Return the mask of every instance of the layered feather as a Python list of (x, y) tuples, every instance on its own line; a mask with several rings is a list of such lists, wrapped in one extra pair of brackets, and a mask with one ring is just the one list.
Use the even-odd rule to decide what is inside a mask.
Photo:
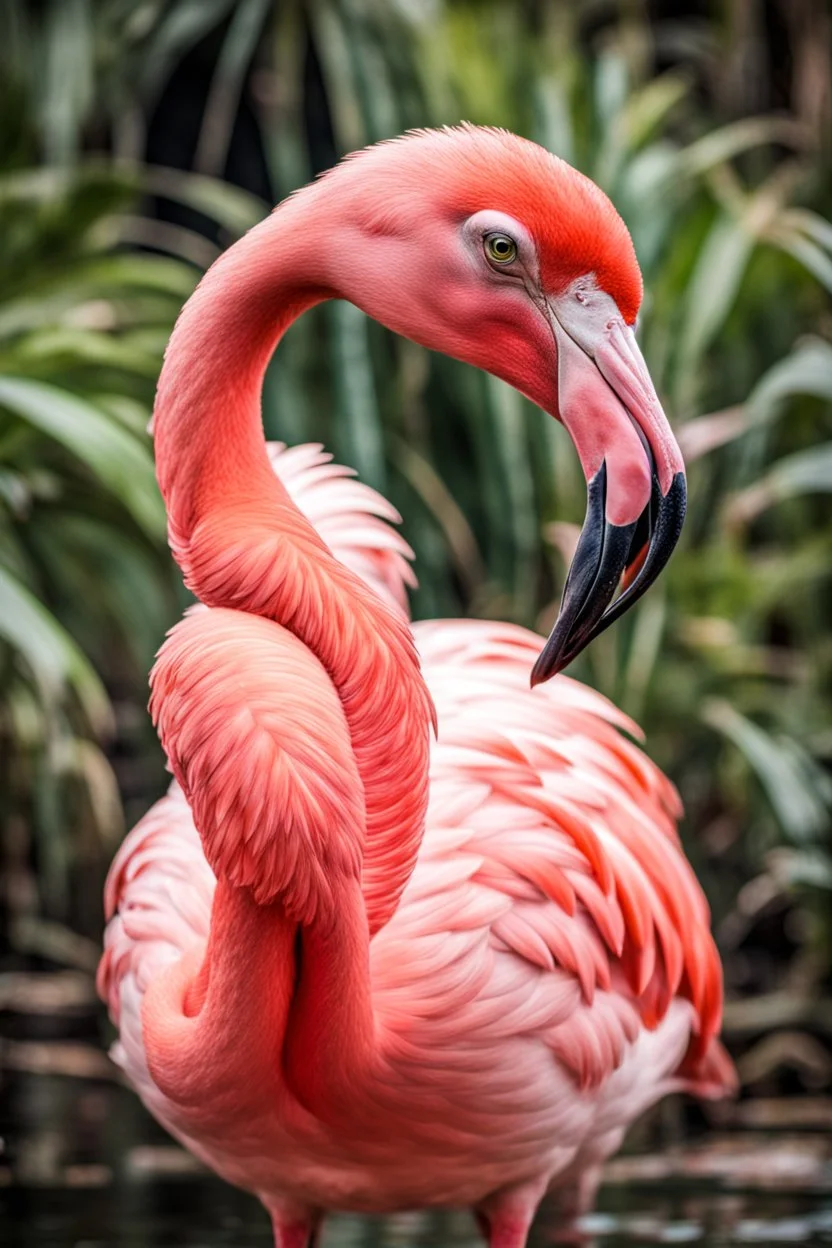
[[(645, 1103), (661, 1095), (675, 1075), (704, 1091), (720, 1091), (732, 1078), (713, 1041), (720, 1022), (721, 977), (704, 898), (680, 847), (675, 827), (680, 805), (674, 788), (634, 743), (637, 727), (598, 694), (563, 676), (531, 692), (527, 677), (542, 639), (515, 626), (469, 621), (444, 621), (413, 626), (426, 678), (437, 708), (440, 732), (432, 751), (430, 807), (420, 857), (395, 914), (370, 945), (375, 1005), (392, 1049), (422, 1056), (438, 1046), (444, 1062), (468, 1061), (457, 1045), (461, 1033), (481, 1033), (491, 1044), (503, 1036), (527, 1035), (540, 1042), (583, 1091), (601, 1088), (632, 1054), (641, 1031), (658, 1027), (676, 998), (691, 1002), (686, 1061), (649, 1079)], [(174, 788), (128, 836), (111, 869), (106, 896), (108, 927), (98, 986), (119, 1021), (123, 987), (140, 994), (155, 972), (207, 938), (214, 880), (181, 790)], [(400, 610), (405, 608), (409, 550), (389, 526), (396, 517), (379, 496), (348, 476), (317, 447), (270, 450), (274, 469), (334, 552)], [(271, 687), (261, 679), (258, 695), (267, 703)], [(126, 1061), (139, 1083), (147, 1075)]]
[(397, 511), (381, 494), (356, 479), (354, 470), (336, 463), (320, 444), (303, 444), (290, 448), (279, 442), (270, 442), (267, 449), (273, 469), (289, 492), (293, 501), (307, 517), (335, 555), (389, 603), (409, 618), (408, 590), (417, 584), (411, 564), (413, 551), (395, 527), (401, 519)]

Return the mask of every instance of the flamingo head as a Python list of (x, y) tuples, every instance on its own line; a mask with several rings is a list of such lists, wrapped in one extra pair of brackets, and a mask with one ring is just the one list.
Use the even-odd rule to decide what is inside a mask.
[(586, 645), (644, 593), (667, 562), (680, 533), (686, 502), (684, 464), (633, 333), (642, 294), (641, 275), (627, 228), (607, 197), (588, 178), (540, 147), (506, 132), (469, 126), (440, 131), (425, 131), (371, 148), (344, 163), (318, 184), (336, 193), (339, 229), (331, 232), (327, 268), (333, 290), (400, 334), (502, 378), (564, 424), (574, 441), (589, 488), (586, 518), (566, 582), (559, 616), (531, 675), (534, 685), (562, 670)]

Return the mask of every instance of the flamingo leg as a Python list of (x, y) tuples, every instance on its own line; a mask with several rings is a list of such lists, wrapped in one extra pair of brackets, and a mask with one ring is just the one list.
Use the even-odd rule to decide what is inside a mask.
[(505, 1214), (498, 1214), (491, 1218), (481, 1214), (477, 1214), (477, 1220), (488, 1243), (488, 1248), (526, 1248), (528, 1234), (533, 1217), (527, 1217), (513, 1213), (506, 1212)]
[(560, 1206), (561, 1217), (571, 1223), (590, 1212), (595, 1208), (598, 1190), (600, 1186), (603, 1174), (603, 1165), (597, 1164), (585, 1169), (578, 1178), (573, 1188), (562, 1196)]
[(273, 1222), (275, 1242), (275, 1248), (315, 1248), (315, 1242), (317, 1238), (317, 1228), (309, 1223), (283, 1223)]
[(313, 1212), (301, 1212), (297, 1209), (287, 1210), (277, 1210), (272, 1207), (271, 1214), (275, 1244), (275, 1248), (315, 1248), (317, 1242), (320, 1225), (320, 1216)]
[(512, 1189), (506, 1189), (491, 1196), (474, 1210), (475, 1217), (489, 1248), (525, 1248), (530, 1228), (547, 1184), (542, 1180)]

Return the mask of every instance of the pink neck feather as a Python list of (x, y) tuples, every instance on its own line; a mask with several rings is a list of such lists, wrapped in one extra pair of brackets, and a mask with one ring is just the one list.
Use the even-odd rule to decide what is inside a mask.
[(262, 378), (273, 350), (293, 320), (318, 301), (338, 295), (327, 275), (329, 251), (338, 240), (337, 204), (321, 183), (286, 203), (220, 258), (207, 274), (182, 313), (170, 341), (160, 381), (154, 415), (157, 473), (168, 511), (170, 544), (190, 588), (208, 605), (237, 608), (275, 620), (296, 634), (325, 666), (341, 698), (365, 795), (367, 838), (362, 884), (371, 932), (388, 921), (413, 868), (422, 834), (427, 797), (428, 731), (433, 712), (407, 624), (335, 558), (292, 502), (268, 463), (260, 415)]
[(284, 1124), (303, 1123), (307, 1113), (333, 1126), (361, 1130), (385, 1093), (378, 1081), (381, 1057), (376, 1040), (369, 980), (367, 925), (363, 899), (356, 885), (344, 890), (332, 924), (299, 929), (279, 905), (256, 904), (250, 891), (218, 880), (207, 949), (186, 956), (149, 984), (141, 1010), (147, 1063), (155, 1083), (173, 1103), (188, 1110), (192, 1126), (196, 1114), (204, 1137), (223, 1141), (236, 1120), (248, 1129), (278, 1104)]

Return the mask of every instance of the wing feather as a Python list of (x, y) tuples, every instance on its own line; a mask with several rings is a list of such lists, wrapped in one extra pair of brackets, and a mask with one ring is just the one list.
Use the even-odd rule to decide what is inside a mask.
[(105, 916), (108, 921), (104, 941), (104, 954), (99, 965), (97, 987), (116, 1025), (120, 1024), (123, 982), (130, 978), (141, 993), (155, 973), (207, 938), (215, 879), (203, 853), (187, 802), (175, 784), (167, 795), (157, 802), (124, 840), (110, 868), (105, 891)]
[[(464, 1002), (465, 1027), (477, 1024), (498, 1034), (539, 1034), (583, 1089), (599, 1087), (620, 1066), (642, 1028), (657, 1029), (678, 995), (691, 1002), (690, 1045), (683, 1073), (689, 1077), (712, 1046), (721, 998), (721, 972), (710, 932), (707, 904), (680, 847), (675, 821), (681, 808), (674, 787), (636, 746), (637, 727), (599, 695), (563, 676), (532, 692), (527, 677), (542, 640), (517, 626), (468, 621), (441, 621), (414, 625), (426, 677), (437, 707), (441, 732), (433, 754), (428, 828), (419, 867), (390, 925), (373, 941), (373, 972), (383, 1001), (393, 981), (416, 1002), (425, 991), (433, 1002), (450, 992), (457, 1007), (466, 981), (434, 967), (427, 983), (403, 970), (404, 942), (426, 924), (449, 934), (487, 923), (487, 942), (468, 945), (467, 958), (492, 959), (482, 998)], [(459, 871), (439, 871), (434, 855), (454, 854)], [(559, 987), (553, 996), (537, 991), (541, 983)], [(657, 1088), (672, 1073), (657, 1066)], [(442, 1023), (450, 1042), (454, 1025)]]
[[(393, 919), (371, 942), (371, 963), (378, 1018), (390, 1051), (406, 1061), (468, 1071), (489, 1068), (488, 1042), (526, 1035), (544, 1045), (586, 1092), (609, 1082), (610, 1097), (632, 1105), (631, 1078), (622, 1070), (627, 1054), (664, 1020), (678, 996), (690, 1002), (689, 1014), (674, 1012), (673, 1043), (655, 1066), (656, 1097), (684, 1056), (676, 1083), (714, 1093), (731, 1082), (731, 1067), (712, 1039), (719, 1025), (722, 995), (720, 963), (710, 935), (707, 904), (681, 851), (676, 825), (681, 806), (674, 788), (636, 745), (641, 733), (628, 717), (595, 692), (564, 676), (532, 692), (528, 677), (542, 640), (519, 626), (453, 620), (417, 624), (414, 629), (441, 726), (431, 765), (431, 795), (426, 834), (415, 870)], [(115, 1021), (122, 1021), (121, 1059), (137, 1084), (149, 1080), (141, 1049), (140, 996), (157, 970), (207, 938), (214, 881), (183, 794), (175, 788), (139, 822), (116, 856), (108, 879), (105, 903), (109, 921), (98, 983)], [(269, 445), (275, 471), (333, 552), (405, 614), (413, 553), (393, 526), (400, 520), (394, 508), (316, 446)], [(269, 761), (250, 756), (245, 762), (251, 777)], [(649, 1104), (650, 1088), (637, 1094)]]

